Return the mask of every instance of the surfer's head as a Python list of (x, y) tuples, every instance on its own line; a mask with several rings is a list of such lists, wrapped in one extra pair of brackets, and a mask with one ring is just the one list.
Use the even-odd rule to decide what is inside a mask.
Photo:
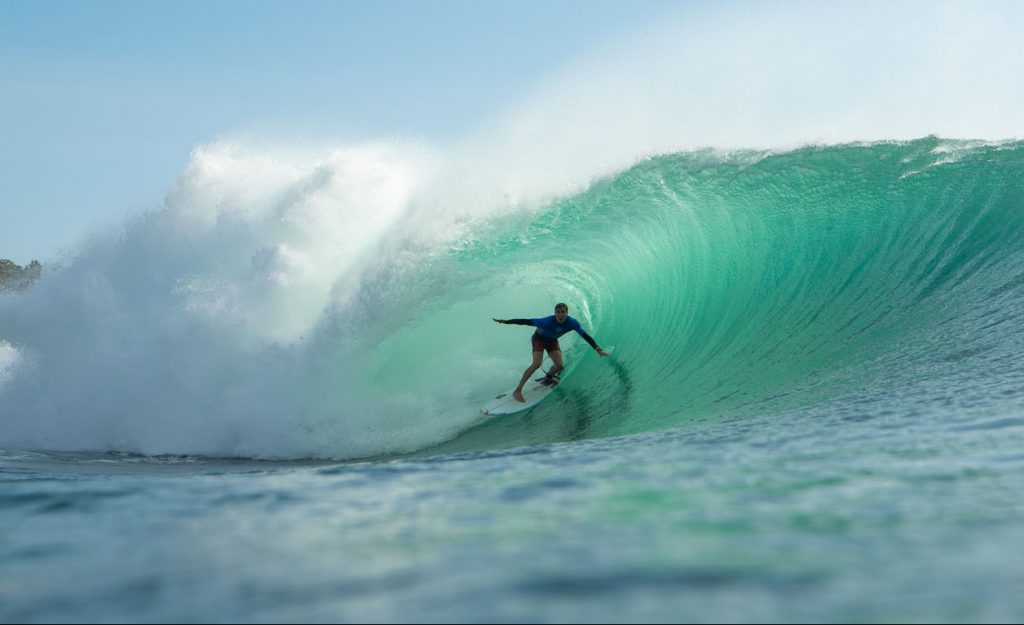
[(568, 308), (567, 304), (563, 303), (557, 303), (554, 310), (557, 323), (563, 323), (566, 319), (568, 315)]

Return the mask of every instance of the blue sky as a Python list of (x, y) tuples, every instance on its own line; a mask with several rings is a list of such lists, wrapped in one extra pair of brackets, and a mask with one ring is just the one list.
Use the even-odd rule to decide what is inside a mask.
[(195, 146), (234, 134), (346, 141), (398, 136), (441, 142), (453, 139), (566, 64), (611, 40), (640, 32), (681, 7), (679, 2), (583, 0), (561, 1), (322, 1), (2, 0), (0, 10), (0, 256), (23, 264), (34, 258), (47, 262), (92, 228), (115, 225), (127, 214), (158, 207)]

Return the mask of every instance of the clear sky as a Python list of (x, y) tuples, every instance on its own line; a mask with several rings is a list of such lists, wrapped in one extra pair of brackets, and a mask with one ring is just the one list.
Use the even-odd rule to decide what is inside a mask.
[(0, 0), (0, 256), (25, 265), (30, 259), (50, 260), (90, 229), (119, 222), (125, 214), (158, 207), (194, 147), (227, 135), (242, 134), (347, 140), (401, 136), (440, 142), (457, 136), (575, 58), (610, 40), (644, 30), (681, 4), (657, 0), (519, 0), (504, 2), (485, 0), (333, 0)]

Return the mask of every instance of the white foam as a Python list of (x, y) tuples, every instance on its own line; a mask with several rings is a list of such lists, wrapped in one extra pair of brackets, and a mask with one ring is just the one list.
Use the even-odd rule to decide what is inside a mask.
[[(405, 211), (422, 175), (430, 169), (429, 158), (420, 147), (373, 145), (309, 152), (222, 142), (197, 149), (162, 209), (135, 217), (120, 233), (92, 238), (63, 269), (50, 271), (28, 291), (0, 300), (0, 324), (5, 339), (30, 347), (39, 365), (12, 377), (2, 398), (10, 417), (0, 420), (0, 436), (7, 446), (48, 449), (117, 449), (150, 453), (287, 456), (324, 452), (324, 425), (348, 415), (356, 400), (345, 401), (351, 386), (316, 367), (327, 359), (348, 360), (340, 343), (317, 344), (317, 327), (345, 313), (366, 276), (387, 261), (373, 256)], [(363, 447), (343, 439), (331, 441), (332, 456)], [(8, 375), (16, 350), (3, 348), (4, 376)]]
[(18, 362), (20, 354), (18, 350), (13, 346), (0, 340), (0, 387), (4, 386), (13, 374), (14, 369)]

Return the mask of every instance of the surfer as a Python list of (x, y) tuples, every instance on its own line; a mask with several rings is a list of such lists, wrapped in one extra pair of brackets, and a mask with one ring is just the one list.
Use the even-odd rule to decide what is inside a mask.
[(575, 318), (568, 316), (568, 306), (564, 303), (560, 303), (555, 306), (554, 315), (542, 318), (530, 319), (493, 319), (496, 323), (532, 326), (537, 328), (532, 337), (533, 360), (531, 365), (526, 369), (513, 395), (516, 400), (525, 402), (522, 392), (524, 386), (534, 372), (541, 366), (545, 349), (554, 363), (545, 378), (544, 384), (557, 384), (559, 374), (563, 368), (563, 358), (557, 338), (571, 331), (575, 331), (603, 357), (608, 355), (582, 327)]

